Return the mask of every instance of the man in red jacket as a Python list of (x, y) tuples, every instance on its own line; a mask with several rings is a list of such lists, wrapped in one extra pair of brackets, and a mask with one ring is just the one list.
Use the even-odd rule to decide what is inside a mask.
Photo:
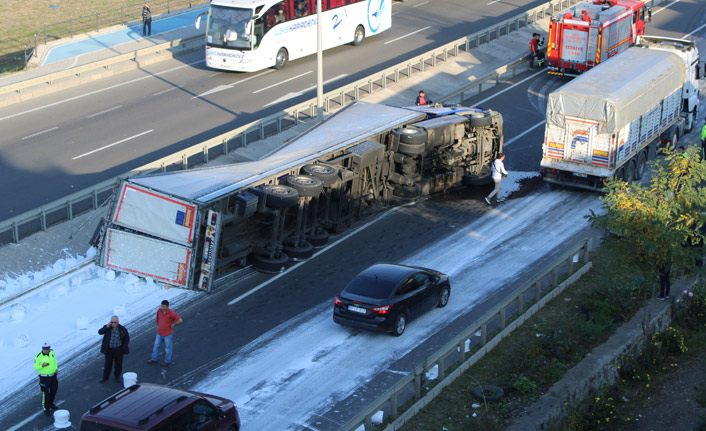
[(174, 327), (182, 323), (183, 321), (178, 314), (169, 308), (169, 301), (163, 300), (156, 316), (157, 332), (151, 357), (147, 362), (150, 364), (158, 362), (162, 344), (165, 346), (165, 358), (161, 365), (166, 366), (171, 364), (173, 345), (173, 332)]

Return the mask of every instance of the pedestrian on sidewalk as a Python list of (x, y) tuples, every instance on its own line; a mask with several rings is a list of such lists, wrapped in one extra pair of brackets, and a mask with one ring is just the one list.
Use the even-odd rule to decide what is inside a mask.
[(420, 90), (415, 102), (416, 106), (422, 106), (431, 104), (431, 100), (428, 100), (425, 95), (424, 91)]
[(178, 314), (169, 308), (169, 301), (163, 300), (156, 316), (157, 332), (151, 357), (147, 362), (150, 364), (158, 362), (161, 351), (162, 344), (164, 344), (165, 352), (165, 357), (161, 365), (166, 366), (170, 365), (172, 361), (173, 341), (173, 337), (174, 327), (182, 323), (183, 321)]
[(56, 357), (48, 342), (44, 342), (42, 349), (36, 356), (35, 359), (34, 369), (39, 372), (39, 382), (42, 395), (42, 407), (46, 416), (52, 416), (52, 410), (56, 410), (59, 408), (54, 403), (55, 398), (58, 390), (58, 367)]
[(530, 69), (534, 69), (535, 60), (537, 63), (537, 67), (543, 67), (544, 61), (544, 54), (540, 50), (544, 43), (544, 41), (540, 39), (540, 33), (533, 33), (532, 38), (529, 45), (530, 47), (531, 60), (530, 63)]
[(660, 291), (657, 299), (661, 300), (668, 299), (670, 294), (670, 277), (671, 269), (669, 265), (664, 265), (659, 268)]
[(491, 199), (493, 196), (497, 196), (496, 201), (501, 202), (505, 200), (501, 196), (501, 182), (502, 178), (506, 178), (508, 174), (504, 167), (505, 153), (499, 153), (497, 157), (494, 161), (491, 166), (491, 176), (493, 180), (494, 184), (494, 188), (492, 192), (485, 198), (486, 203), (491, 206)]
[(151, 28), (152, 18), (151, 11), (147, 3), (145, 3), (142, 10), (142, 36), (151, 36)]
[(108, 382), (114, 362), (115, 366), (114, 374), (116, 382), (120, 382), (120, 377), (122, 374), (123, 355), (129, 353), (129, 332), (125, 327), (119, 324), (119, 318), (116, 316), (112, 316), (110, 322), (98, 330), (98, 335), (103, 335), (100, 352), (105, 355), (105, 361), (104, 365), (103, 376), (99, 383)]

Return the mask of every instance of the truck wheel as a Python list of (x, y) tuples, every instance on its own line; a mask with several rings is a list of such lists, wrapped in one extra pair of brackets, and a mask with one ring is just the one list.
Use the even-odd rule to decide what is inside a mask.
[(299, 193), (294, 189), (284, 185), (266, 185), (261, 188), (266, 195), (266, 205), (273, 208), (286, 208), (294, 206), (298, 204)]
[(286, 65), (288, 61), (288, 53), (286, 49), (284, 48), (280, 48), (276, 55), (275, 62), (275, 69), (279, 70), (284, 68)]
[(486, 112), (476, 113), (471, 114), (469, 121), (469, 125), (472, 127), (483, 127), (492, 125), (492, 116)]
[(646, 167), (646, 156), (644, 151), (642, 151), (638, 156), (634, 179), (637, 181), (641, 180), (644, 174)]
[(291, 261), (301, 261), (309, 259), (313, 254), (313, 245), (306, 241), (301, 241), (299, 246), (296, 246), (290, 243), (289, 245), (284, 245), (283, 250)]
[(398, 152), (402, 154), (413, 156), (414, 155), (418, 155), (424, 153), (426, 150), (426, 146), (424, 143), (418, 144), (412, 144), (400, 142), (398, 146)]
[(635, 168), (635, 162), (636, 161), (632, 160), (631, 161), (630, 160), (625, 168), (624, 180), (629, 183), (634, 182), (636, 169)]
[(355, 30), (353, 40), (351, 45), (358, 46), (362, 44), (365, 37), (365, 31), (363, 26), (362, 25), (358, 25)]
[(625, 179), (625, 173), (624, 168), (620, 168), (614, 175), (613, 179), (616, 181), (624, 181)]
[(314, 248), (321, 248), (327, 245), (329, 238), (329, 234), (327, 230), (320, 229), (313, 233), (311, 233), (306, 236), (306, 240), (311, 243)]
[(420, 196), (421, 190), (418, 184), (412, 186), (396, 185), (393, 191), (393, 195), (398, 197), (405, 198), (416, 198)]
[(674, 149), (675, 150), (677, 149), (678, 139), (678, 133), (676, 127), (674, 127), (674, 129), (671, 134), (670, 138), (670, 142)]
[(475, 398), (480, 401), (496, 402), (501, 400), (504, 395), (503, 389), (497, 386), (491, 385), (480, 385), (482, 386), (477, 386), (473, 389), (472, 393)]
[(338, 178), (337, 169), (331, 166), (322, 164), (307, 164), (302, 167), (302, 172), (307, 175), (318, 178), (322, 182), (323, 186), (329, 186), (337, 182)]
[(298, 192), (299, 196), (306, 197), (316, 197), (320, 195), (323, 185), (321, 180), (313, 176), (303, 175), (289, 175), (286, 179), (287, 185)]
[(280, 253), (279, 257), (272, 258), (255, 254), (251, 254), (251, 261), (254, 267), (258, 270), (262, 272), (269, 273), (279, 273), (283, 272), (286, 268), (289, 258), (286, 254)]
[(427, 135), (426, 131), (418, 128), (405, 127), (393, 130), (392, 133), (399, 136), (399, 142), (409, 144), (424, 144), (426, 141)]

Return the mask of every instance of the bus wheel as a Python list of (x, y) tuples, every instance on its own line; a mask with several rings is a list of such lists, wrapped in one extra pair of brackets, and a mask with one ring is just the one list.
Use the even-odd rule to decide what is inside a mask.
[(275, 65), (275, 69), (279, 70), (285, 67), (288, 61), (288, 53), (286, 49), (284, 48), (279, 48), (281, 49), (277, 52)]
[(365, 31), (363, 26), (362, 25), (358, 25), (355, 30), (354, 35), (354, 37), (352, 43), (355, 47), (361, 45), (365, 37)]

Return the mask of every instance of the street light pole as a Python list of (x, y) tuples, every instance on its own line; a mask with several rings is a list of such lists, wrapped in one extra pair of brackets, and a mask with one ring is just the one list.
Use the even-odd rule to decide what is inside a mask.
[(322, 40), (322, 12), (321, 0), (316, 0), (317, 20), (317, 120), (323, 120), (323, 79)]

